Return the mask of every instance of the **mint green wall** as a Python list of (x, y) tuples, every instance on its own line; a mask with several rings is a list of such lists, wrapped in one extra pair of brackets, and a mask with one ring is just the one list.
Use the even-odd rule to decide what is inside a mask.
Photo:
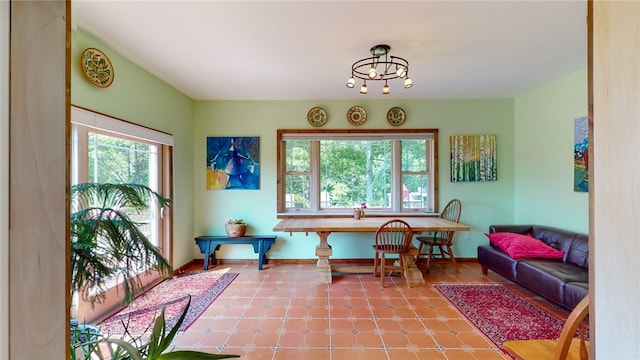
[[(276, 223), (276, 129), (312, 128), (305, 118), (310, 107), (321, 106), (327, 111), (329, 119), (324, 128), (331, 129), (353, 128), (346, 120), (346, 111), (353, 105), (361, 105), (367, 110), (368, 120), (359, 128), (368, 129), (392, 128), (386, 121), (386, 113), (389, 108), (400, 105), (406, 112), (408, 118), (402, 128), (439, 128), (439, 191), (441, 208), (450, 198), (459, 197), (463, 203), (461, 222), (471, 226), (470, 239), (465, 241), (465, 234), (458, 234), (455, 251), (459, 257), (475, 258), (477, 244), (488, 242), (483, 234), (491, 223), (509, 223), (513, 221), (514, 208), (513, 99), (490, 99), (486, 100), (425, 100), (403, 101), (386, 100), (322, 101), (195, 101), (193, 146), (195, 175), (193, 180), (195, 235), (224, 235), (224, 220), (229, 217), (245, 218), (252, 227), (249, 232), (255, 234), (269, 234)], [(206, 190), (206, 136), (259, 136), (261, 140), (261, 190), (234, 190), (218, 191)], [(450, 183), (449, 178), (449, 135), (496, 134), (498, 147), (498, 181), (485, 183)], [(269, 254), (270, 258), (288, 259), (313, 258), (318, 239), (317, 235), (278, 233), (279, 238)], [(333, 248), (333, 258), (365, 258), (374, 256), (370, 249), (371, 234), (332, 234), (328, 239)], [(217, 255), (221, 258), (255, 258), (251, 246), (223, 247)]]
[(515, 148), (515, 210), (514, 223), (545, 224), (588, 234), (588, 193), (573, 191), (573, 135), (574, 119), (586, 116), (588, 111), (587, 84), (587, 69), (585, 68), (515, 98), (515, 113), (514, 128)]
[[(193, 113), (193, 104), (192, 100), (111, 49), (98, 39), (81, 30), (72, 32), (71, 69), (71, 104), (172, 134), (174, 138), (174, 186), (173, 229), (174, 237), (173, 262), (174, 266), (181, 266), (193, 259), (193, 208), (192, 204), (193, 192), (193, 148), (191, 144), (193, 133), (192, 125)], [(112, 85), (107, 88), (99, 88), (88, 82), (81, 71), (80, 58), (82, 51), (89, 47), (94, 47), (104, 51), (113, 64), (115, 76)]]

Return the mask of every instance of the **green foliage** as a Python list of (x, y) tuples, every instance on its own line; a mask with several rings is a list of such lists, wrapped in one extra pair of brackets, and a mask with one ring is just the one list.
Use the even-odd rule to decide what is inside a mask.
[[(401, 189), (392, 189), (392, 163), (399, 161), (391, 155), (400, 148), (401, 184), (407, 193), (401, 193), (405, 201), (403, 206), (418, 207), (424, 206), (423, 197), (408, 199), (408, 193), (420, 194), (428, 193), (428, 182), (429, 176), (427, 159), (429, 142), (424, 139), (404, 139), (399, 142), (391, 140), (360, 140), (356, 138), (345, 140), (319, 140), (320, 148), (320, 186), (322, 208), (350, 209), (365, 201), (373, 209), (390, 207), (391, 194)], [(310, 207), (311, 159), (311, 144), (314, 140), (288, 140), (286, 144), (286, 168), (285, 181), (287, 198), (288, 206), (306, 208)]]
[(225, 354), (213, 354), (196, 351), (184, 350), (168, 351), (190, 307), (191, 296), (176, 324), (167, 332), (165, 320), (165, 309), (163, 308), (160, 315), (154, 320), (152, 331), (148, 337), (140, 336), (134, 337), (129, 334), (126, 324), (122, 323), (125, 327), (125, 335), (119, 338), (106, 337), (92, 331), (88, 333), (84, 329), (72, 328), (72, 343), (71, 360), (89, 359), (136, 360), (166, 360), (181, 359), (185, 360), (196, 359), (218, 359), (239, 357), (239, 355)]
[(329, 193), (331, 201), (330, 207), (351, 208), (359, 206), (363, 201), (373, 207), (383, 207), (388, 206), (387, 196), (391, 177), (391, 141), (384, 141), (329, 140), (321, 142), (321, 190)]
[[(149, 184), (149, 158), (151, 145), (131, 140), (90, 132), (89, 135), (89, 169), (88, 174), (97, 176), (98, 177), (90, 180), (97, 183), (124, 183)], [(96, 167), (99, 171), (94, 171)]]
[(155, 200), (160, 207), (171, 206), (171, 200), (163, 197), (146, 186), (135, 184), (108, 184), (84, 183), (71, 186), (71, 211), (70, 222), (71, 244), (71, 293), (79, 292), (85, 300), (93, 303), (103, 301), (106, 281), (114, 277), (122, 278), (124, 285), (124, 302), (128, 303), (135, 297), (135, 293), (142, 285), (140, 279), (133, 275), (142, 270), (148, 273), (155, 270), (165, 275), (171, 274), (171, 267), (158, 248), (138, 229), (140, 224), (132, 220), (129, 214), (148, 209), (150, 200)]
[(226, 221), (226, 223), (233, 224), (243, 224), (245, 223), (243, 219), (239, 218), (227, 218)]

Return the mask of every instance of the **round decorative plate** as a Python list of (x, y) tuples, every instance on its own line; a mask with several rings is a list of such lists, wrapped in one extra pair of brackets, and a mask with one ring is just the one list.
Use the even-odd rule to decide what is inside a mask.
[(307, 115), (308, 122), (313, 126), (315, 127), (319, 127), (325, 124), (327, 120), (327, 116), (326, 112), (323, 108), (319, 107), (314, 107), (309, 110), (309, 111)]
[(387, 120), (391, 125), (396, 126), (403, 124), (406, 118), (406, 115), (403, 109), (399, 107), (392, 107), (387, 113)]
[(348, 120), (350, 124), (357, 126), (362, 125), (366, 120), (367, 115), (365, 110), (363, 107), (359, 106), (352, 106), (347, 112), (347, 120)]
[(98, 49), (92, 48), (86, 48), (81, 55), (81, 65), (83, 72), (88, 80), (96, 86), (106, 88), (112, 84), (114, 77), (114, 72), (112, 64), (106, 55)]

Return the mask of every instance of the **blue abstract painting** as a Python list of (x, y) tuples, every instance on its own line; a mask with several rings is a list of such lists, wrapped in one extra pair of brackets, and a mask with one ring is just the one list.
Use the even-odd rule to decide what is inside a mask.
[(259, 137), (207, 137), (207, 190), (260, 189)]

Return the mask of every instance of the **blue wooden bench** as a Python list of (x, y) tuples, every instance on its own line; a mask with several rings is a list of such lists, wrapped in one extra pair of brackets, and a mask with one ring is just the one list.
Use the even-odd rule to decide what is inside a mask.
[(200, 252), (204, 254), (204, 264), (203, 269), (208, 270), (209, 259), (211, 258), (211, 264), (216, 266), (215, 252), (219, 247), (220, 245), (233, 244), (252, 244), (255, 253), (259, 254), (258, 261), (258, 269), (263, 270), (263, 264), (267, 264), (266, 254), (275, 241), (277, 236), (273, 235), (257, 235), (253, 236), (232, 237), (224, 236), (201, 236), (194, 238), (200, 250)]

